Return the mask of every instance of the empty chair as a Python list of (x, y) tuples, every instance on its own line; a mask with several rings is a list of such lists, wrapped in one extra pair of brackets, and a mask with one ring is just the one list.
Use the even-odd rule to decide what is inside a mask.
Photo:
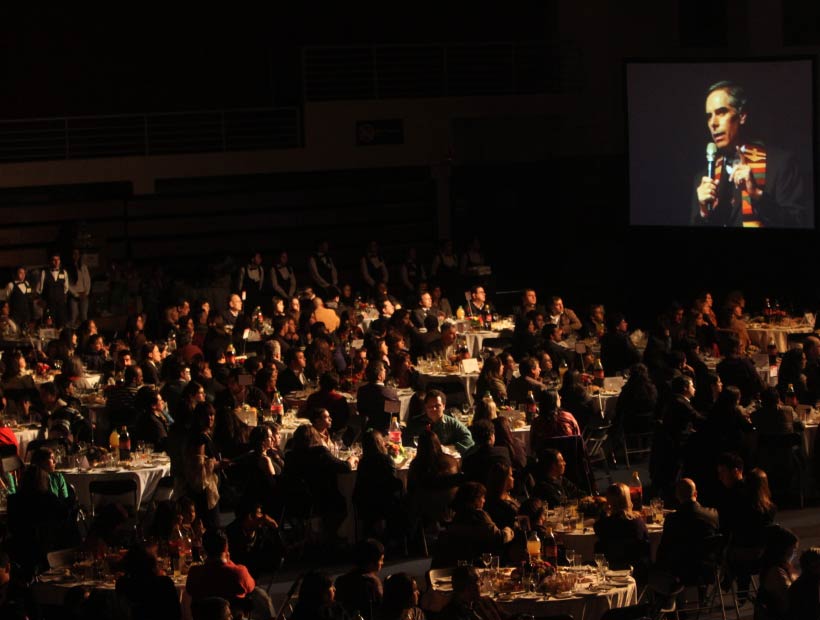
[(23, 462), (15, 452), (13, 455), (5, 456), (0, 459), (0, 472), (4, 481), (10, 488), (15, 489), (19, 486), (20, 478), (23, 472), (24, 466)]
[(624, 458), (627, 468), (631, 467), (629, 459), (630, 455), (648, 455), (651, 451), (651, 445), (654, 432), (655, 420), (652, 412), (635, 414), (627, 416), (623, 423), (622, 436), (622, 447), (624, 454)]
[(136, 515), (139, 505), (137, 482), (132, 478), (123, 478), (121, 479), (95, 480), (90, 482), (89, 487), (91, 510), (92, 517), (94, 517), (99, 507), (111, 503), (117, 502), (132, 509), (132, 514)]

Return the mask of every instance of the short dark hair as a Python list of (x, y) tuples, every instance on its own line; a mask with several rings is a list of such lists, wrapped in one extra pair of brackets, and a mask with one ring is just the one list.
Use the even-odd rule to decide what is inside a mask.
[(380, 541), (371, 538), (358, 542), (353, 549), (353, 561), (356, 567), (363, 568), (371, 564), (375, 564), (384, 556), (384, 547)]
[(378, 359), (369, 362), (365, 370), (366, 379), (372, 383), (378, 381), (378, 376), (383, 369), (386, 369), (383, 361)]
[(731, 452), (722, 452), (717, 459), (717, 465), (722, 466), (730, 470), (734, 469), (736, 470), (743, 471), (744, 465), (743, 459), (738, 454)]
[(213, 528), (206, 531), (203, 535), (202, 539), (203, 547), (209, 557), (213, 558), (217, 558), (224, 552), (228, 545), (228, 541), (224, 532), (220, 529)]
[(710, 85), (706, 94), (707, 98), (712, 93), (718, 90), (723, 90), (727, 93), (730, 103), (739, 113), (743, 113), (747, 112), (748, 98), (744, 88), (738, 84), (729, 80), (722, 80)]
[(319, 419), (324, 413), (326, 409), (322, 407), (312, 407), (308, 412), (308, 418), (310, 421), (312, 423)]
[(488, 444), (491, 437), (493, 437), (495, 433), (495, 428), (490, 420), (482, 419), (474, 423), (470, 429), (475, 443), (480, 446)]
[(424, 397), (424, 401), (425, 405), (428, 401), (434, 400), (436, 398), (441, 398), (443, 404), (446, 405), (446, 397), (445, 393), (437, 389), (432, 389), (427, 391)]
[(693, 383), (691, 377), (684, 375), (678, 375), (673, 378), (670, 382), (670, 388), (673, 394), (682, 394), (688, 389), (689, 385)]

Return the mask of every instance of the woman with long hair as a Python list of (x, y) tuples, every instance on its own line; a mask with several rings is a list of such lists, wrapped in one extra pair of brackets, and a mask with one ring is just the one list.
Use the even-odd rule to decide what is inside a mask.
[(493, 521), (489, 514), (485, 511), (486, 489), (483, 484), (476, 482), (466, 482), (459, 487), (453, 502), (454, 516), (447, 528), (445, 543), (438, 548), (438, 553), (433, 559), (431, 566), (452, 566), (459, 560), (472, 560), (484, 553), (503, 554), (506, 544), (512, 541), (514, 533), (511, 527), (501, 527)]
[(488, 391), (497, 404), (501, 405), (507, 403), (507, 394), (506, 385), (503, 378), (502, 365), (500, 358), (493, 356), (486, 359), (483, 366), (476, 385), (476, 392), (480, 397)]
[(124, 574), (116, 580), (116, 591), (118, 596), (129, 608), (129, 617), (133, 620), (178, 620), (182, 616), (179, 597), (172, 579), (161, 572), (159, 568), (156, 555), (150, 552), (141, 544), (128, 549), (122, 564)]
[(526, 446), (521, 438), (513, 433), (509, 419), (505, 416), (498, 416), (492, 420), (495, 431), (495, 445), (500, 447), (504, 446), (509, 449), (511, 461), (515, 472), (521, 472), (526, 468), (527, 462)]
[(460, 469), (460, 461), (444, 452), (438, 436), (430, 430), (425, 430), (420, 434), (417, 452), (409, 467), (407, 486), (409, 508), (414, 517), (421, 518), (423, 522), (433, 522), (450, 519), (451, 514), (450, 505), (454, 498), (458, 485), (463, 479)]
[(565, 373), (562, 381), (562, 385), (559, 392), (562, 405), (578, 422), (580, 428), (585, 428), (591, 424), (595, 427), (596, 417), (599, 426), (602, 420), (600, 415), (595, 411), (593, 400), (587, 391), (582, 374), (576, 370), (572, 370)]
[(561, 409), (561, 397), (555, 389), (549, 389), (541, 392), (539, 399), (540, 413), (531, 424), (531, 444), (533, 453), (537, 454), (545, 446), (546, 440), (556, 437), (564, 437), (582, 434), (579, 425), (572, 413)]
[(415, 579), (406, 572), (398, 572), (388, 576), (383, 585), (383, 593), (382, 604), (376, 615), (376, 620), (425, 620), (425, 613), (418, 607), (419, 597), (419, 590)]
[(185, 491), (195, 502), (198, 513), (209, 528), (217, 527), (218, 521), (219, 482), (218, 471), (221, 466), (221, 456), (213, 439), (216, 411), (211, 403), (203, 402), (197, 405), (194, 411), (194, 418), (186, 445), (182, 466)]
[(596, 552), (605, 554), (612, 569), (623, 569), (632, 566), (635, 570), (636, 579), (642, 581), (646, 578), (649, 565), (649, 539), (646, 525), (638, 513), (634, 512), (628, 487), (623, 483), (616, 483), (607, 487), (606, 495), (608, 514), (600, 518), (593, 526), (598, 539), (595, 546)]
[(487, 494), (485, 509), (495, 523), (500, 527), (508, 527), (513, 528), (515, 524), (515, 517), (519, 511), (520, 504), (511, 494), (515, 484), (512, 467), (502, 462), (495, 462), (489, 469), (486, 488)]
[(381, 539), (385, 532), (389, 532), (392, 537), (399, 535), (402, 511), (403, 485), (397, 475), (394, 461), (388, 454), (385, 437), (380, 431), (370, 429), (362, 436), (362, 456), (358, 466), (356, 482), (353, 493), (353, 503), (364, 523), (366, 536), (375, 536)]
[[(787, 612), (799, 612), (799, 609), (789, 609), (789, 591), (796, 578), (796, 570), (792, 563), (799, 545), (799, 538), (790, 530), (780, 526), (772, 526), (767, 532), (765, 546), (761, 560), (760, 583), (758, 594), (758, 604), (755, 611), (755, 618), (759, 620), (774, 620), (786, 617)], [(787, 617), (801, 617), (791, 615)]]

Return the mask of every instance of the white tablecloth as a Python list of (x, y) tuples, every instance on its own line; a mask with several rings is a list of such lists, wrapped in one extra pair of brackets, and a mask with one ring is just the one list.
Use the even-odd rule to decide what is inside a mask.
[(468, 404), (473, 407), (474, 401), (473, 396), (476, 390), (477, 382), (479, 375), (478, 373), (465, 374), (461, 373), (443, 373), (439, 372), (433, 373), (426, 372), (419, 374), (419, 384), (423, 390), (429, 383), (460, 383), (464, 390)]
[(132, 469), (119, 469), (115, 471), (105, 471), (106, 468), (94, 468), (86, 472), (79, 472), (75, 469), (59, 470), (64, 476), (68, 483), (74, 485), (80, 505), (87, 507), (91, 507), (90, 490), (90, 483), (94, 480), (119, 480), (125, 478), (137, 480), (137, 511), (143, 501), (150, 499), (153, 495), (161, 478), (170, 474), (170, 462), (162, 462)]
[[(556, 539), (564, 544), (567, 549), (574, 549), (580, 560), (575, 561), (593, 562), (595, 552), (594, 548), (597, 541), (597, 537), (591, 527), (585, 527), (583, 531), (577, 530), (572, 532), (560, 531), (555, 531)], [(650, 554), (653, 561), (654, 561), (663, 531), (662, 526), (652, 524), (647, 526), (649, 532), (650, 546)]]
[(768, 345), (773, 340), (781, 353), (787, 351), (789, 347), (788, 342), (788, 336), (795, 334), (809, 334), (813, 332), (813, 328), (809, 327), (784, 327), (771, 325), (756, 327), (749, 326), (747, 329), (751, 343), (759, 348), (760, 350), (765, 352)]
[(21, 459), (25, 460), (28, 444), (37, 438), (39, 433), (39, 429), (19, 428), (13, 430), (15, 436), (18, 442), (18, 453)]
[[(524, 613), (539, 617), (569, 614), (577, 620), (598, 620), (607, 610), (637, 604), (637, 588), (633, 579), (629, 577), (627, 585), (614, 585), (609, 589), (600, 592), (587, 589), (588, 584), (583, 584), (576, 593), (568, 594), (560, 598), (551, 595), (547, 597), (541, 594), (519, 594), (508, 597), (499, 597), (495, 599), (501, 610), (511, 616)], [(421, 601), (422, 608), (435, 612), (440, 611), (449, 601), (452, 586), (442, 583), (425, 592)]]

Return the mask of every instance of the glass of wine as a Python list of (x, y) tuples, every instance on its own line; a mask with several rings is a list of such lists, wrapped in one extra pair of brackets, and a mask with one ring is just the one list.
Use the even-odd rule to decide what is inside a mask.
[(594, 560), (599, 573), (600, 579), (603, 583), (606, 583), (606, 573), (608, 570), (608, 562), (604, 554), (594, 554)]

